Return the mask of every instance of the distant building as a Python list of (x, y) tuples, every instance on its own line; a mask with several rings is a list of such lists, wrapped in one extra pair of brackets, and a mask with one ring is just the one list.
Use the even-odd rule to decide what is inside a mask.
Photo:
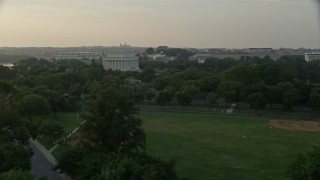
[(307, 53), (311, 53), (315, 51), (316, 50), (301, 48), (296, 49), (288, 48), (280, 48), (278, 51), (281, 56), (287, 55), (288, 56), (303, 56)]
[(305, 59), (307, 62), (315, 60), (320, 60), (320, 52), (314, 52), (312, 53), (305, 53)]
[(204, 49), (200, 51), (201, 53), (196, 54), (190, 57), (190, 60), (196, 61), (199, 63), (204, 63), (206, 59), (211, 58), (223, 59), (230, 58), (234, 59), (239, 60), (245, 57), (256, 57), (263, 58), (267, 56), (269, 56), (271, 59), (276, 60), (280, 58), (280, 54), (277, 53), (274, 49), (270, 48), (259, 48), (239, 49), (229, 49), (219, 48), (216, 48), (212, 49)]
[(114, 70), (127, 71), (135, 71), (139, 70), (139, 60), (137, 56), (136, 57), (136, 52), (131, 50), (128, 48), (129, 46), (125, 44), (126, 45), (121, 45), (120, 48), (114, 50), (110, 50), (105, 53), (102, 59), (102, 62), (103, 66), (106, 70), (110, 69)]
[(241, 57), (251, 56), (250, 55), (249, 53), (235, 53), (223, 52), (225, 53), (221, 53), (205, 54), (196, 54), (190, 57), (190, 60), (197, 61), (199, 63), (204, 63), (206, 59), (211, 58), (223, 59), (230, 58), (237, 59), (241, 59)]
[(197, 54), (192, 56), (189, 58), (189, 59), (193, 61), (196, 61), (201, 64), (205, 62), (205, 60), (212, 57), (212, 55), (210, 54)]
[(54, 55), (54, 59), (57, 60), (80, 60), (88, 64), (90, 64), (92, 60), (98, 60), (102, 57), (101, 56), (99, 53), (95, 52), (64, 52), (56, 55)]
[(248, 53), (249, 53), (248, 57), (256, 57), (263, 58), (267, 56), (268, 56), (272, 59), (274, 60), (278, 60), (281, 56), (280, 54), (273, 49), (271, 48), (251, 48), (243, 50)]
[(148, 56), (148, 60), (155, 61), (164, 62), (166, 63), (170, 61), (176, 60), (176, 57), (169, 57), (163, 54), (158, 54), (154, 55), (150, 55)]

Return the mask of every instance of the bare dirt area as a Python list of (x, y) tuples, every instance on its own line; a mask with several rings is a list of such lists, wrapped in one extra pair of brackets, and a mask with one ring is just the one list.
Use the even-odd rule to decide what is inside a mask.
[(76, 147), (78, 144), (79, 146), (80, 140), (69, 140), (65, 142), (67, 143), (64, 143), (72, 147)]
[(298, 131), (305, 131), (316, 132), (320, 132), (320, 122), (314, 121), (297, 121), (279, 120), (270, 120), (269, 124), (273, 127), (282, 129)]

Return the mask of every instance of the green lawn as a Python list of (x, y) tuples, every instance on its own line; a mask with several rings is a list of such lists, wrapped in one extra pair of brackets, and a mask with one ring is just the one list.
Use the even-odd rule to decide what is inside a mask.
[[(313, 145), (320, 145), (320, 133), (308, 132), (299, 132), (270, 128), (269, 124), (269, 120), (277, 118), (254, 116), (229, 115), (190, 113), (162, 112), (141, 111), (139, 116), (143, 121), (143, 127), (147, 135), (147, 152), (164, 160), (172, 159), (176, 159), (176, 169), (179, 176), (184, 177), (191, 178), (195, 180), (228, 179), (286, 179), (285, 174), (288, 164), (293, 161), (298, 153), (309, 151)], [(60, 113), (57, 118), (51, 117), (50, 119), (57, 122), (65, 127), (66, 131), (72, 131), (79, 123), (76, 117), (76, 113)], [(61, 156), (69, 147), (64, 145), (53, 152), (56, 157)]]
[[(55, 117), (52, 113), (48, 118), (48, 120), (59, 124), (63, 127), (64, 127), (64, 131), (66, 135), (68, 132), (72, 132), (75, 128), (79, 126), (79, 125), (81, 121), (79, 116), (79, 119), (76, 112), (59, 112)], [(48, 150), (54, 146), (54, 142), (55, 142), (60, 139), (57, 139), (51, 140), (47, 138), (42, 137), (38, 137), (38, 139), (45, 148), (48, 149)], [(59, 138), (62, 140), (63, 137)]]
[(64, 144), (60, 144), (60, 145), (57, 149), (53, 151), (52, 155), (57, 159), (60, 159), (63, 155), (65, 153), (71, 149), (71, 147), (67, 145)]
[(81, 121), (80, 117), (80, 113), (79, 112), (79, 117), (77, 117), (77, 113), (75, 112), (59, 112), (61, 113), (57, 113), (57, 114), (55, 117), (52, 113), (49, 117), (49, 121), (50, 120), (59, 124), (63, 126), (65, 130), (66, 134), (67, 132), (71, 132), (77, 127), (78, 127)]
[(147, 149), (149, 153), (163, 159), (176, 159), (176, 169), (179, 176), (184, 177), (202, 180), (211, 179), (286, 179), (285, 174), (288, 164), (293, 161), (298, 153), (308, 151), (315, 145), (319, 145), (320, 141), (320, 133), (308, 132), (299, 132), (270, 128), (269, 124), (269, 120), (275, 118), (254, 116), (226, 115), (190, 113), (160, 112), (141, 111), (139, 116), (143, 121), (143, 127), (147, 135)]

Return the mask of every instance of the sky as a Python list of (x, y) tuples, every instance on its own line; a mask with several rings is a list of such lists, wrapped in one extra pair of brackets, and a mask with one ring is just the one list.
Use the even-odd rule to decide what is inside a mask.
[(165, 45), (172, 47), (215, 48), (242, 48), (259, 47), (278, 48), (282, 47), (293, 48), (303, 47), (308, 48), (320, 48), (320, 28), (318, 8), (314, 0), (0, 0), (0, 46), (21, 47), (50, 47), (87, 46), (114, 46), (127, 41), (131, 46), (150, 47), (156, 47), (160, 45)]

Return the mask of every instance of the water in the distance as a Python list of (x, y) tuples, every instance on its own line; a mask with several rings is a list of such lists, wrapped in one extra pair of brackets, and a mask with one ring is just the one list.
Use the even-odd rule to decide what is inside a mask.
[(0, 63), (0, 65), (7, 67), (13, 67), (13, 64), (11, 63)]

